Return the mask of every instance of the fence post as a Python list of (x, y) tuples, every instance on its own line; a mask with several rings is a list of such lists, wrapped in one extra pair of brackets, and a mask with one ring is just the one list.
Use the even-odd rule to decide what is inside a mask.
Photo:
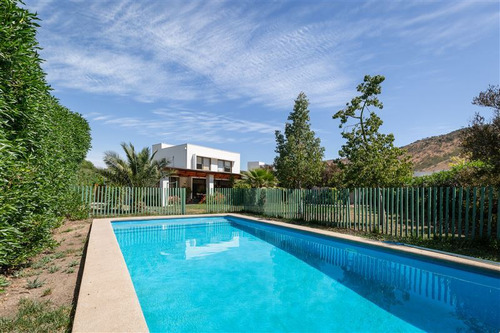
[(457, 231), (457, 236), (460, 240), (462, 233), (462, 214), (463, 196), (463, 188), (461, 187), (459, 191), (458, 200), (458, 212)]
[(497, 226), (496, 224), (497, 232), (497, 239), (499, 239), (500, 241), (500, 187), (497, 192)]
[(475, 239), (476, 219), (476, 215), (477, 197), (477, 189), (475, 186), (473, 189), (473, 197), (472, 222), (472, 239)]
[(451, 218), (452, 228), (451, 235), (453, 239), (455, 236), (456, 230), (455, 219), (455, 215), (456, 197), (456, 187), (453, 187), (452, 190), (452, 207)]
[(484, 219), (484, 210), (485, 192), (485, 187), (481, 187), (480, 198), (480, 225), (479, 236), (482, 237), (483, 237)]
[(351, 221), (350, 210), (351, 212), (350, 205), (350, 190), (348, 189), (346, 189), (347, 199), (347, 204), (346, 202), (347, 210), (347, 225), (346, 225), (350, 230), (351, 226)]
[[(490, 186), (489, 185), (488, 192), (488, 218), (487, 235), (489, 239), (491, 237), (492, 223), (492, 216), (493, 196), (493, 188)], [(497, 212), (497, 214), (500, 214), (500, 212)]]
[(186, 214), (186, 190), (187, 189), (183, 188), (181, 190), (181, 210), (182, 208), (181, 214), (184, 215)]

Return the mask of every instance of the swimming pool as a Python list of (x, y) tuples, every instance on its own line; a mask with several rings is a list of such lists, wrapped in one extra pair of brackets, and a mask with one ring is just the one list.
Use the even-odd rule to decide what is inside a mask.
[(127, 266), (146, 321), (150, 331), (324, 331), (334, 332), (370, 331), (428, 332), (485, 331), (498, 332), (500, 328), (500, 279), (498, 274), (475, 271), (451, 264), (444, 264), (370, 246), (234, 217), (205, 217), (156, 220), (112, 222), (112, 226)]

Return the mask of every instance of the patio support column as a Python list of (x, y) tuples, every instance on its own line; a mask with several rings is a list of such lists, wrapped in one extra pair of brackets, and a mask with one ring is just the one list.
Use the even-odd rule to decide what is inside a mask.
[(169, 190), (169, 178), (167, 177), (168, 178), (163, 178), (160, 180), (161, 198), (162, 205), (163, 207), (168, 206)]
[(208, 174), (206, 180), (207, 178), (207, 182), (206, 186), (207, 190), (207, 195), (213, 194), (214, 192), (214, 175), (212, 175)]

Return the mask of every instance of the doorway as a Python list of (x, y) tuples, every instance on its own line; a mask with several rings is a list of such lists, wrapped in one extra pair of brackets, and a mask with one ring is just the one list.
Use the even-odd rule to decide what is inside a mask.
[(193, 201), (195, 202), (199, 202), (203, 197), (206, 193), (206, 179), (200, 178), (193, 178), (192, 181), (192, 189)]

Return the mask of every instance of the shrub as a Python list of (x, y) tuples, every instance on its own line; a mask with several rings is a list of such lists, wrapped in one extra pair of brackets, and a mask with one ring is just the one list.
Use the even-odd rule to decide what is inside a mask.
[(481, 186), (492, 185), (496, 186), (500, 185), (500, 176), (492, 174), (491, 170), (491, 166), (481, 161), (465, 161), (461, 160), (455, 162), (449, 170), (437, 172), (427, 176), (415, 177), (410, 181), (408, 185), (413, 186), (420, 186), (443, 187), (453, 186), (457, 187), (472, 186)]
[(67, 197), (70, 192), (69, 187), (90, 146), (90, 130), (88, 124), (84, 118), (60, 105), (57, 99), (50, 94), (50, 88), (45, 80), (45, 74), (42, 70), (38, 53), (39, 47), (35, 37), (37, 24), (36, 15), (18, 6), (17, 1), (5, 0), (0, 3), (0, 92), (0, 193), (0, 233), (2, 237), (0, 244), (0, 267), (20, 264), (52, 243), (51, 230), (60, 224), (67, 209)]
[(28, 280), (27, 285), (27, 289), (34, 289), (39, 288), (44, 285), (45, 281), (41, 280), (39, 280), (39, 277), (37, 277), (33, 280)]
[(64, 199), (65, 200), (64, 205), (66, 207), (65, 216), (70, 220), (81, 220), (89, 218), (90, 209), (89, 205), (84, 203), (81, 198), (81, 195), (73, 191), (67, 193)]

